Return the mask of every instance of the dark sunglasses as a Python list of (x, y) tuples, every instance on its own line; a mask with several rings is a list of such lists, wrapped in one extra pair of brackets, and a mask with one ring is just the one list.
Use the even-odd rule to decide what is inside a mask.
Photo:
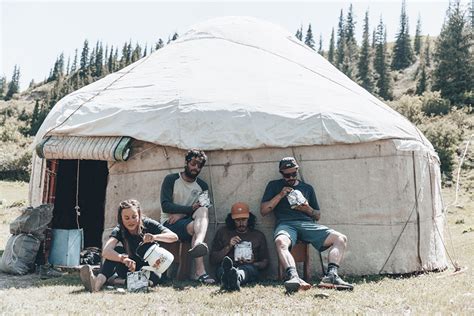
[(297, 170), (296, 172), (290, 173), (285, 173), (281, 172), (281, 173), (284, 178), (296, 178), (298, 174)]

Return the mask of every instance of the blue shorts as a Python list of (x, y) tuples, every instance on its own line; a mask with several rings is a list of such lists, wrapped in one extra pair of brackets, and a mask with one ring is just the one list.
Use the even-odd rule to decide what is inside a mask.
[(172, 231), (177, 234), (178, 237), (181, 242), (185, 242), (193, 240), (192, 239), (192, 235), (190, 235), (187, 231), (187, 225), (193, 221), (193, 217), (184, 217), (173, 224), (169, 224), (169, 222), (167, 221), (163, 223), (163, 227), (164, 226)]
[(275, 228), (274, 233), (274, 239), (280, 235), (284, 235), (290, 238), (291, 242), (291, 246), (295, 245), (298, 239), (299, 240), (312, 244), (317, 250), (321, 252), (327, 249), (324, 245), (325, 240), (330, 234), (335, 232), (334, 230), (327, 227), (311, 221), (283, 221), (279, 222)]

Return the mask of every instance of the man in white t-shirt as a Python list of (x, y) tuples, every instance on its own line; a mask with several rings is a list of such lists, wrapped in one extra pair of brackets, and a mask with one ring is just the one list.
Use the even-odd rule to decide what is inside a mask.
[(208, 247), (204, 241), (208, 226), (208, 208), (201, 205), (198, 199), (201, 193), (208, 190), (208, 185), (201, 179), (197, 177), (205, 164), (207, 157), (203, 151), (192, 149), (186, 154), (184, 171), (166, 176), (161, 187), (161, 196), (162, 216), (161, 220), (164, 226), (177, 234), (180, 241), (190, 241), (192, 247), (189, 251), (190, 255), (195, 258), (195, 276), (197, 280), (204, 284), (212, 284), (216, 281), (208, 275), (205, 269), (203, 257), (208, 254)]

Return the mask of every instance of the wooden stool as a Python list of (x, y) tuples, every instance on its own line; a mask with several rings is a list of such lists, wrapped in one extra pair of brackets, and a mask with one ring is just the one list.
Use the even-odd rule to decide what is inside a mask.
[[(310, 244), (301, 241), (297, 241), (297, 243), (292, 247), (291, 252), (296, 264), (302, 262), (303, 264), (304, 275), (303, 278), (305, 281), (309, 282), (311, 278), (311, 270), (309, 250)], [(283, 278), (283, 267), (279, 260), (278, 271), (278, 276), (281, 281)]]
[(176, 275), (176, 279), (180, 281), (188, 279), (190, 274), (191, 262), (192, 258), (188, 255), (188, 251), (191, 247), (191, 242), (182, 242), (178, 241), (173, 243), (160, 243), (160, 246), (164, 248), (172, 253), (174, 257), (173, 263), (179, 264)]

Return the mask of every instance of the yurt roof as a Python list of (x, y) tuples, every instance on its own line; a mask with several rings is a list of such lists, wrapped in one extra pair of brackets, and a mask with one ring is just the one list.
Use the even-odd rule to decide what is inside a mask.
[(258, 148), (369, 142), (384, 139), (408, 140), (432, 152), (432, 147), (417, 128), (405, 118), (358, 85), (313, 50), (306, 46), (287, 31), (271, 23), (247, 17), (221, 17), (193, 26), (177, 40), (119, 71), (109, 75), (68, 95), (58, 102), (49, 114), (37, 135), (37, 143), (46, 135), (81, 136), (129, 136), (142, 141), (185, 149), (198, 148), (206, 150)]

